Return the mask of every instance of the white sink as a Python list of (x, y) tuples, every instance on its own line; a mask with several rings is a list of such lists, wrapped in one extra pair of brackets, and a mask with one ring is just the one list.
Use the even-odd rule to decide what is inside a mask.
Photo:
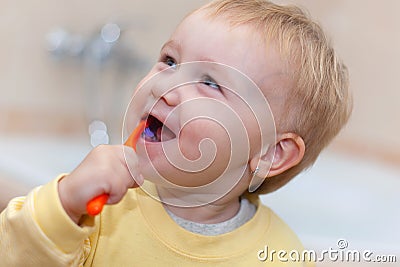
[(6, 173), (8, 176), (16, 178), (17, 182), (21, 182), (29, 186), (35, 186), (43, 184), (53, 179), (61, 173), (71, 172), (80, 162), (86, 155), (90, 151), (91, 147), (88, 140), (81, 139), (61, 138), (52, 138), (48, 137), (44, 138), (37, 137), (17, 136), (0, 136), (0, 173)]

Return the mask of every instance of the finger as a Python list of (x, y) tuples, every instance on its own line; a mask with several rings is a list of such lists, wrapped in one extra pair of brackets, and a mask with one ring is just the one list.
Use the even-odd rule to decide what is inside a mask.
[(127, 173), (126, 177), (129, 177), (128, 181), (128, 187), (130, 188), (137, 187), (143, 184), (144, 180), (142, 174), (141, 176), (140, 171), (138, 165), (138, 158), (136, 153), (131, 147), (127, 146), (123, 146), (124, 162), (126, 169)]

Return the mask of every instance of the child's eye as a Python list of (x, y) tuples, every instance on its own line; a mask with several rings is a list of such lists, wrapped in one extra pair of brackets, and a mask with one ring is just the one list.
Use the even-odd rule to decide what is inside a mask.
[(220, 86), (211, 78), (209, 77), (205, 77), (203, 81), (201, 82), (204, 84), (214, 89), (219, 90), (220, 90)]
[(169, 56), (165, 56), (164, 60), (163, 61), (165, 64), (173, 68), (175, 68), (177, 64), (176, 62), (173, 58)]

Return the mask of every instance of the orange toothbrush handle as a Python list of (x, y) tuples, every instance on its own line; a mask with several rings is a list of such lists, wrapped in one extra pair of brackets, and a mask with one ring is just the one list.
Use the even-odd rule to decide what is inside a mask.
[(147, 124), (146, 120), (142, 120), (134, 130), (130, 136), (128, 138), (125, 143), (126, 146), (130, 146), (131, 147), (136, 151), (136, 144), (140, 136), (144, 131), (147, 125)]
[[(107, 203), (109, 196), (108, 194), (102, 194), (90, 200), (87, 204), (86, 208), (89, 215), (94, 216), (98, 215), (102, 210), (104, 205)], [(136, 144), (140, 136), (145, 129), (146, 127), (146, 121), (144, 120), (139, 123), (139, 124), (134, 130), (125, 143), (126, 146), (130, 146), (131, 147), (136, 151)]]
[(88, 202), (86, 207), (88, 215), (94, 216), (98, 215), (102, 210), (104, 205), (107, 203), (109, 196), (108, 194), (102, 194), (94, 198)]

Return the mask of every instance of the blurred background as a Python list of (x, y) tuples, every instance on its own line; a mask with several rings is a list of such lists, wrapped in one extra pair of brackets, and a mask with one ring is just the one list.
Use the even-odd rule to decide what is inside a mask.
[[(122, 119), (133, 89), (158, 58), (160, 48), (186, 13), (209, 1), (204, 0), (102, 1), (12, 1), (2, 0), (0, 4), (0, 91), (0, 211), (10, 198), (27, 192), (34, 186), (47, 182), (60, 173), (69, 172), (81, 161), (92, 146), (102, 142), (121, 143)], [(396, 0), (375, 1), (353, 0), (320, 1), (316, 0), (279, 0), (278, 3), (295, 3), (305, 8), (326, 30), (338, 52), (350, 70), (352, 91), (354, 96), (354, 112), (349, 124), (322, 155), (314, 167), (277, 192), (263, 197), (263, 201), (274, 209), (297, 232), (307, 248), (321, 249), (336, 248), (337, 239), (347, 239), (350, 248), (368, 249), (381, 253), (400, 255), (400, 213), (398, 205), (400, 201), (400, 107), (399, 103), (400, 95), (400, 18), (397, 13), (400, 8), (400, 2)]]

